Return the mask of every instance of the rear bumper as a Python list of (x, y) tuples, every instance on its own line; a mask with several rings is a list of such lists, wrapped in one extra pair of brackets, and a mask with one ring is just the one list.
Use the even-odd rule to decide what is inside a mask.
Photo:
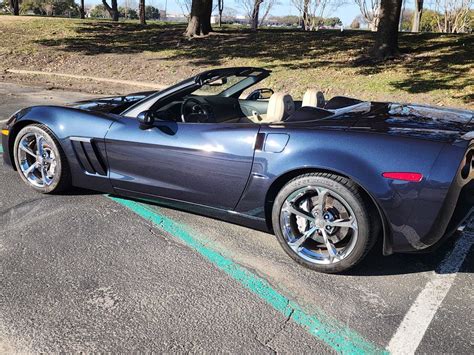
[[(453, 159), (453, 155), (449, 152), (450, 148), (443, 151), (434, 166), (429, 185), (420, 194), (420, 198), (414, 205), (410, 216), (406, 224), (397, 230), (399, 236), (393, 240), (393, 252), (428, 252), (435, 248), (444, 240), (452, 236), (470, 213), (474, 204), (474, 171), (473, 162), (474, 144), (471, 143), (470, 147), (464, 151), (462, 161), (459, 165), (455, 175), (450, 184), (441, 183), (446, 176), (450, 163), (449, 159)], [(465, 170), (468, 165), (468, 171)], [(438, 199), (443, 196), (442, 200)]]

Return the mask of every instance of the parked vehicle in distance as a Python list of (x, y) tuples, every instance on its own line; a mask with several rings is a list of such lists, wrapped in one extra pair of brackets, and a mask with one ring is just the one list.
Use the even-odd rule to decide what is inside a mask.
[(163, 90), (81, 102), (68, 107), (38, 106), (23, 109), (14, 114), (2, 129), (3, 159), (13, 167), (26, 184), (41, 193), (55, 193), (74, 186), (150, 201), (274, 233), (284, 250), (298, 263), (318, 271), (332, 273), (348, 270), (362, 260), (378, 239), (382, 240), (384, 254), (428, 251), (456, 229), (470, 206), (464, 202), (473, 196), (474, 160), (474, 111), (394, 103), (372, 102), (339, 96), (326, 100), (320, 91), (309, 89), (300, 102), (284, 93), (265, 88), (249, 89), (270, 75), (270, 71), (260, 68), (238, 67), (207, 71)]

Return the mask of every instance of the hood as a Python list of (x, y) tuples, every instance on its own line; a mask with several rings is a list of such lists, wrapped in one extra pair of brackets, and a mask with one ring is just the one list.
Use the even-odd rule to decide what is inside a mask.
[(428, 106), (424, 105), (389, 103), (371, 103), (370, 110), (360, 115), (351, 129), (354, 130), (368, 130), (392, 135), (407, 136), (439, 141), (452, 142), (465, 136), (470, 136), (474, 129), (474, 111)]
[(108, 97), (98, 98), (88, 100), (80, 101), (66, 105), (69, 107), (95, 112), (110, 113), (119, 114), (131, 106), (138, 102), (157, 92), (155, 91), (148, 91), (144, 92), (133, 93), (123, 96)]

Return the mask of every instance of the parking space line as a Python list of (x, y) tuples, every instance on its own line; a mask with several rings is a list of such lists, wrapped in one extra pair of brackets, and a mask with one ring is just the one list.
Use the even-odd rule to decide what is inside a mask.
[(425, 334), (435, 314), (449, 291), (455, 280), (457, 273), (461, 267), (474, 242), (474, 233), (470, 232), (464, 234), (457, 240), (453, 249), (443, 260), (435, 272), (434, 271), (425, 287), (420, 293), (405, 316), (391, 340), (387, 348), (392, 354), (411, 354), (415, 353)]
[(345, 325), (329, 317), (319, 310), (314, 310), (314, 314), (306, 313), (300, 305), (284, 296), (273, 288), (267, 281), (209, 247), (209, 243), (202, 242), (194, 237), (177, 222), (153, 210), (146, 204), (117, 197), (107, 196), (116, 202), (126, 207), (143, 218), (152, 222), (156, 227), (177, 238), (196, 251), (224, 272), (279, 312), (285, 317), (292, 320), (304, 328), (312, 335), (319, 339), (339, 353), (363, 354), (387, 353), (384, 349), (379, 348)]

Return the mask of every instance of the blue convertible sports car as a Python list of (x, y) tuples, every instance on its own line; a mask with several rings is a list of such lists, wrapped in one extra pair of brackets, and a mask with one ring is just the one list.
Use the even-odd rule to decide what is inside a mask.
[(274, 233), (285, 251), (297, 262), (320, 272), (338, 272), (351, 268), (363, 258), (378, 239), (382, 239), (383, 253), (426, 251), (455, 230), (472, 204), (474, 173), (474, 112), (417, 105), (363, 101), (339, 96), (326, 100), (320, 91), (309, 89), (300, 102), (288, 94), (265, 88), (249, 89), (270, 75), (269, 71), (260, 68), (240, 67), (207, 71), (161, 91), (141, 93), (76, 103), (67, 107), (37, 106), (23, 109), (14, 114), (2, 129), (3, 158), (29, 186), (42, 193), (53, 193), (74, 186), (156, 202)]

